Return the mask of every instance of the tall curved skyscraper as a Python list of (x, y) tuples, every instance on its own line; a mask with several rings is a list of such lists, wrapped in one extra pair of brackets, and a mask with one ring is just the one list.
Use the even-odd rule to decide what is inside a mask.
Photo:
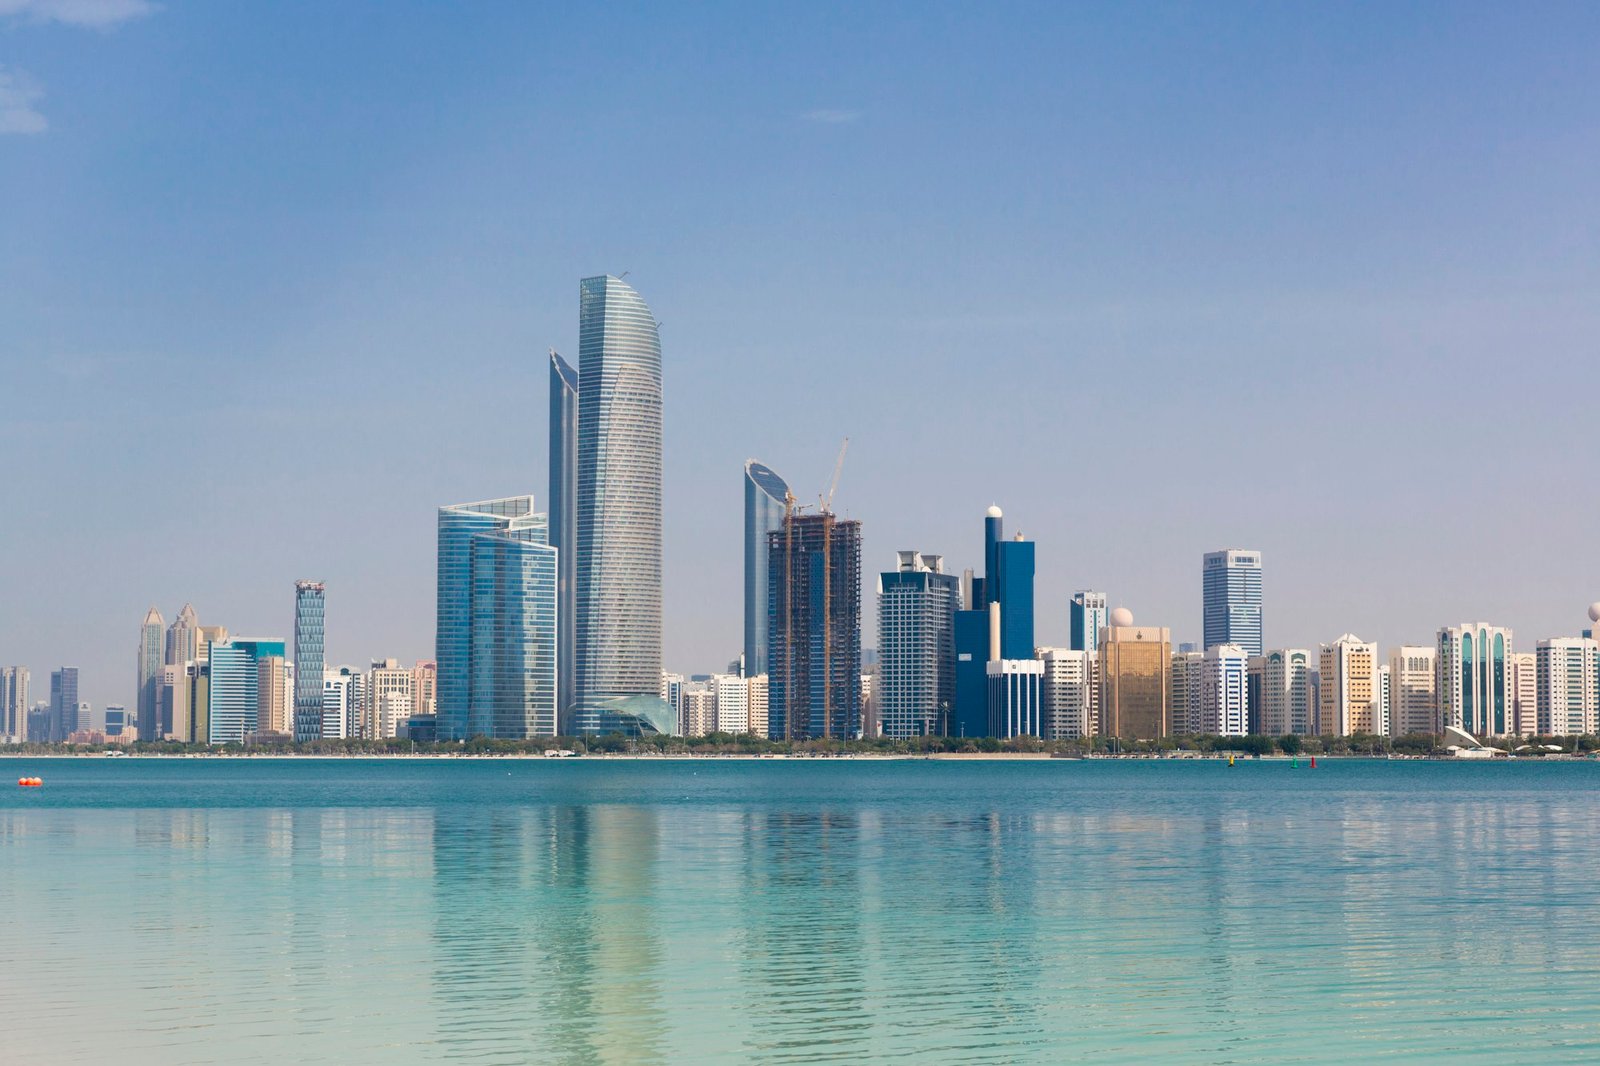
[(744, 465), (744, 663), (746, 676), (767, 674), (769, 609), (768, 596), (768, 533), (782, 529), (788, 488), (786, 482), (767, 466), (752, 459)]
[(621, 279), (607, 275), (580, 281), (580, 309), (577, 504), (575, 726), (578, 733), (637, 732), (644, 726), (670, 729), (660, 693), (661, 657), (662, 504), (662, 368), (657, 323), (643, 299)]

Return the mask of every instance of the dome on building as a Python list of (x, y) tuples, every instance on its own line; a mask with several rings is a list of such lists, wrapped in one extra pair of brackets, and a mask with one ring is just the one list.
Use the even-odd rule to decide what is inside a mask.
[(1588, 609), (1588, 616), (1592, 622), (1600, 622), (1600, 602), (1594, 602)]
[(1132, 611), (1125, 607), (1118, 607), (1111, 612), (1109, 620), (1111, 625), (1121, 627), (1128, 627), (1134, 624)]
[(1003, 511), (996, 505), (991, 505), (987, 510), (987, 517), (994, 518), (1003, 518)]

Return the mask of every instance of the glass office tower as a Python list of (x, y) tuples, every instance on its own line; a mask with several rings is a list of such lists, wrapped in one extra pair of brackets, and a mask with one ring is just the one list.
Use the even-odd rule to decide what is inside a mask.
[(533, 496), (521, 496), (439, 508), (436, 641), (438, 738), (456, 740), (478, 736), (513, 740), (557, 732), (558, 550), (549, 544), (547, 516), (533, 513)]
[(860, 568), (861, 522), (838, 520), (830, 511), (816, 514), (790, 514), (781, 530), (769, 534), (768, 596), (769, 608), (769, 736), (775, 739), (856, 738), (861, 728)]
[(153, 739), (160, 737), (158, 702), (165, 655), (165, 623), (157, 608), (151, 605), (142, 624), (138, 657), (138, 679), (136, 713), (140, 739)]
[(744, 469), (744, 664), (746, 676), (758, 676), (767, 673), (768, 577), (768, 534), (782, 528), (789, 488), (784, 480), (768, 467), (752, 459), (746, 462)]
[(632, 288), (616, 277), (600, 276), (581, 280), (578, 415), (576, 607), (575, 632), (575, 731), (584, 734), (672, 730), (667, 709), (660, 697), (661, 654), (662, 364), (657, 324), (648, 306)]
[(261, 713), (260, 663), (265, 659), (276, 658), (280, 664), (285, 656), (285, 644), (282, 639), (234, 639), (212, 643), (209, 650), (207, 703), (208, 707), (207, 738), (210, 744), (241, 743), (249, 736), (258, 732)]
[(552, 349), (549, 382), (549, 459), (548, 478), (549, 500), (549, 544), (558, 549), (557, 566), (558, 635), (557, 640), (557, 732), (569, 736), (574, 730), (572, 721), (575, 671), (576, 616), (577, 471), (579, 380), (577, 372)]
[(1261, 557), (1260, 551), (1229, 549), (1205, 554), (1203, 562), (1203, 648), (1221, 644), (1232, 644), (1243, 648), (1248, 656), (1263, 655), (1262, 582)]
[(901, 550), (896, 571), (882, 573), (879, 578), (878, 631), (879, 673), (874, 699), (883, 736), (900, 738), (947, 734), (954, 706), (955, 666), (954, 625), (960, 594), (958, 577), (943, 573), (941, 556)]
[(1094, 653), (1098, 651), (1101, 631), (1107, 626), (1109, 613), (1106, 594), (1090, 590), (1081, 590), (1073, 594), (1070, 606), (1070, 649)]
[(295, 606), (293, 639), (295, 668), (293, 733), (296, 741), (316, 740), (323, 736), (322, 719), (322, 679), (325, 666), (324, 633), (325, 585), (320, 582), (302, 580), (295, 583)]

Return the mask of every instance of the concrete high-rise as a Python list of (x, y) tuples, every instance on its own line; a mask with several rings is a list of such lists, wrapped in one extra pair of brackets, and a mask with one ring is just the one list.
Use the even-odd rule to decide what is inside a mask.
[(1350, 634), (1344, 634), (1331, 644), (1321, 646), (1319, 658), (1320, 698), (1318, 725), (1319, 734), (1327, 736), (1347, 736), (1355, 734), (1373, 734), (1375, 730), (1374, 711), (1377, 695), (1377, 646)]
[(1090, 590), (1079, 590), (1072, 595), (1069, 610), (1070, 620), (1069, 649), (1097, 653), (1100, 633), (1107, 625), (1109, 613), (1106, 594)]
[(26, 666), (0, 667), (0, 740), (12, 743), (22, 743), (27, 741), (27, 719), (29, 708), (30, 673)]
[(752, 459), (745, 463), (743, 480), (744, 618), (743, 641), (745, 674), (750, 676), (767, 673), (768, 575), (769, 534), (781, 530), (790, 494), (786, 482), (767, 466)]
[(137, 701), (136, 705), (137, 727), (141, 738), (158, 735), (159, 699), (163, 667), (165, 663), (165, 623), (157, 608), (151, 605), (141, 626), (137, 663)]
[(549, 544), (557, 550), (557, 707), (558, 733), (569, 736), (573, 731), (576, 639), (577, 493), (578, 429), (580, 380), (577, 372), (552, 348), (550, 354), (548, 434), (548, 486)]
[(1172, 653), (1170, 682), (1171, 732), (1175, 735), (1195, 735), (1202, 732), (1202, 684), (1201, 669), (1205, 654), (1192, 649), (1192, 645), (1183, 645), (1187, 650), (1179, 650)]
[(1249, 655), (1237, 644), (1217, 644), (1205, 649), (1200, 667), (1201, 712), (1199, 733), (1220, 736), (1242, 736), (1247, 734), (1249, 713), (1247, 690), (1247, 674)]
[(1311, 683), (1311, 674), (1314, 668), (1311, 653), (1306, 649), (1275, 649), (1264, 655), (1260, 719), (1262, 733), (1274, 736), (1293, 735), (1308, 736), (1317, 734), (1317, 707)]
[(860, 565), (861, 523), (825, 511), (815, 514), (790, 513), (781, 530), (769, 534), (768, 597), (769, 734), (773, 739), (854, 738), (861, 729)]
[(1392, 649), (1389, 657), (1390, 679), (1390, 729), (1393, 737), (1412, 734), (1431, 735), (1440, 732), (1436, 720), (1436, 648), (1429, 646), (1400, 645)]
[(959, 598), (959, 578), (943, 572), (941, 556), (901, 550), (896, 571), (881, 573), (878, 584), (878, 683), (874, 695), (881, 734), (895, 739), (947, 734), (954, 696), (954, 621)]
[(325, 666), (325, 585), (321, 582), (302, 580), (295, 582), (295, 602), (293, 636), (295, 675), (293, 736), (296, 741), (308, 741), (322, 738), (324, 734), (322, 723), (322, 677)]
[(1536, 646), (1537, 676), (1537, 733), (1548, 736), (1566, 736), (1595, 733), (1600, 727), (1600, 645), (1594, 638), (1555, 638), (1539, 641)]
[(661, 668), (662, 490), (662, 362), (657, 323), (641, 296), (617, 277), (603, 276), (583, 279), (580, 285), (575, 662), (575, 730), (580, 733), (667, 731), (666, 710), (658, 695)]
[(1480, 622), (1441, 627), (1436, 644), (1436, 692), (1441, 726), (1454, 726), (1477, 736), (1505, 736), (1513, 729), (1510, 659), (1513, 650), (1512, 629)]
[(1261, 553), (1253, 550), (1228, 549), (1204, 554), (1203, 563), (1203, 648), (1219, 644), (1234, 644), (1244, 649), (1248, 656), (1263, 655), (1263, 607)]
[(436, 638), (438, 735), (441, 740), (462, 740), (477, 736), (512, 740), (557, 733), (557, 549), (548, 544), (547, 515), (534, 513), (532, 495), (441, 507), (438, 514), (437, 613)]
[(1538, 725), (1539, 692), (1538, 655), (1534, 652), (1512, 652), (1509, 657), (1511, 704), (1509, 732), (1516, 735), (1530, 735), (1539, 731)]
[(1118, 608), (1112, 612), (1102, 636), (1100, 651), (1100, 734), (1107, 736), (1132, 739), (1159, 739), (1173, 733), (1171, 698), (1171, 664), (1172, 650), (1170, 629), (1163, 627), (1134, 626), (1132, 614), (1125, 608)]
[(1075, 739), (1089, 735), (1092, 730), (1090, 693), (1094, 677), (1090, 653), (1084, 650), (1060, 648), (1040, 648), (1037, 653), (1044, 666), (1043, 693), (1044, 737), (1051, 740)]
[(196, 612), (191, 603), (186, 603), (175, 620), (166, 631), (164, 654), (164, 665), (173, 665), (180, 666), (198, 658), (199, 625)]

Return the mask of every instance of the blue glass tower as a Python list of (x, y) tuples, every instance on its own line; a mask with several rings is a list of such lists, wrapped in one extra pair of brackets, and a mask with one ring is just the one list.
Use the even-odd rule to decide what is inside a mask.
[(954, 620), (959, 600), (959, 579), (942, 572), (941, 557), (902, 550), (897, 570), (879, 575), (878, 677), (874, 695), (883, 736), (897, 738), (942, 735), (949, 731), (954, 699)]
[(955, 713), (949, 727), (950, 735), (962, 737), (981, 737), (989, 734), (987, 663), (989, 656), (989, 619), (987, 610), (962, 610), (956, 612), (954, 619), (954, 643), (956, 658), (954, 674), (954, 693)]
[(1244, 649), (1248, 656), (1263, 655), (1263, 609), (1261, 553), (1253, 550), (1228, 549), (1204, 554), (1203, 564), (1203, 647), (1208, 648), (1221, 644), (1232, 644)]
[(208, 724), (208, 740), (210, 744), (242, 743), (246, 737), (258, 731), (259, 713), (259, 664), (261, 659), (270, 656), (285, 657), (285, 641), (235, 638), (231, 640), (211, 643), (209, 651)]
[(986, 579), (986, 587), (992, 589), (994, 600), (1000, 604), (1000, 658), (1004, 660), (1025, 660), (1034, 658), (1034, 601), (1035, 547), (1034, 542), (1016, 539), (1000, 542), (996, 547), (997, 571)]
[(475, 736), (515, 739), (552, 734), (557, 730), (557, 588), (558, 550), (549, 544), (547, 516), (534, 514), (532, 496), (521, 496), (446, 507), (439, 509), (436, 641), (438, 730), (439, 739), (460, 740)]
[(756, 676), (767, 673), (768, 581), (769, 534), (782, 529), (789, 492), (786, 482), (768, 467), (752, 459), (746, 462), (744, 469), (744, 662), (746, 676)]
[(1101, 631), (1107, 626), (1109, 617), (1107, 597), (1104, 593), (1088, 590), (1081, 590), (1073, 594), (1070, 606), (1070, 629), (1069, 646), (1071, 650), (1098, 652)]
[(558, 581), (557, 700), (558, 730), (563, 736), (573, 733), (573, 712), (575, 678), (576, 612), (575, 607), (577, 546), (577, 471), (579, 374), (552, 349), (550, 353), (548, 478), (549, 500), (549, 543), (558, 550)]
[(294, 712), (293, 733), (297, 741), (315, 740), (323, 736), (322, 708), (323, 676), (325, 665), (324, 630), (325, 586), (322, 582), (296, 581), (293, 642), (295, 655)]

